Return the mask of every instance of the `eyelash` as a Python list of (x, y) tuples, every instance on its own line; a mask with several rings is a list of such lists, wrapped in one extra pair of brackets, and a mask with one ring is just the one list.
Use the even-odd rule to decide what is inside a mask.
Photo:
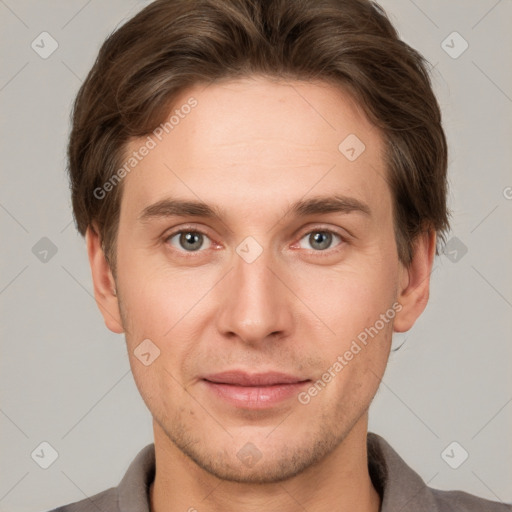
[[(320, 226), (305, 232), (301, 235), (298, 241), (295, 245), (304, 239), (308, 235), (315, 233), (328, 233), (340, 239), (340, 243), (336, 247), (323, 250), (317, 250), (311, 249), (307, 252), (313, 253), (317, 256), (321, 257), (324, 256), (330, 256), (342, 249), (338, 246), (342, 246), (346, 245), (347, 241), (346, 237), (331, 229), (322, 227)], [(185, 226), (164, 236), (163, 240), (165, 244), (170, 245), (169, 240), (180, 234), (187, 233), (201, 234), (205, 237), (210, 239), (212, 244), (215, 244), (206, 232), (194, 226)], [(204, 248), (197, 251), (187, 251), (175, 248), (171, 246), (173, 251), (177, 252), (186, 257), (195, 257), (195, 255), (205, 252)]]

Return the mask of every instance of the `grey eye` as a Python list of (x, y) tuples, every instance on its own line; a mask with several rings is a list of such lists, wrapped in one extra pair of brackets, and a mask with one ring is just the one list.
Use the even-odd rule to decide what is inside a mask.
[(311, 248), (315, 250), (322, 251), (329, 249), (331, 245), (334, 237), (336, 237), (341, 240), (342, 240), (340, 236), (336, 234), (329, 231), (323, 230), (317, 230), (309, 233), (301, 239), (301, 243), (305, 239), (310, 245), (310, 247), (302, 247), (307, 249)]
[[(199, 232), (195, 231), (180, 231), (171, 236), (167, 239), (170, 244), (174, 247), (180, 250), (184, 250), (188, 252), (196, 252), (202, 248), (205, 241), (209, 240), (205, 235)], [(172, 241), (177, 238), (178, 246)]]

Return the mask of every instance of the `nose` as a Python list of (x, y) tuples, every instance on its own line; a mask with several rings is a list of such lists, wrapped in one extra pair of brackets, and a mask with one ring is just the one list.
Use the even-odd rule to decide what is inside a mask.
[(254, 261), (248, 262), (235, 253), (233, 260), (234, 267), (223, 281), (222, 298), (220, 302), (221, 310), (217, 316), (217, 327), (222, 335), (239, 339), (246, 344), (255, 345), (271, 341), (291, 335), (294, 327), (293, 316), (293, 295), (285, 284), (287, 280), (286, 273), (281, 267), (272, 262), (272, 256), (269, 251), (265, 251)]

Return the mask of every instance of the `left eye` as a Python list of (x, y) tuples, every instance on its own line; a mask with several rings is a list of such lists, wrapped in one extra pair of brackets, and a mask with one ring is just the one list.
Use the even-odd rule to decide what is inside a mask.
[[(211, 242), (207, 236), (201, 232), (195, 231), (180, 231), (170, 236), (165, 240), (175, 247), (177, 246), (171, 241), (177, 238), (177, 243), (179, 244), (178, 249), (184, 249), (188, 252), (195, 252), (203, 248), (208, 248), (211, 246)], [(203, 247), (203, 243), (207, 240), (210, 245)]]
[(330, 231), (324, 230), (316, 230), (312, 231), (302, 238), (301, 241), (306, 240), (311, 245), (314, 250), (323, 251), (330, 248), (334, 237), (338, 238), (341, 242), (343, 240), (340, 235), (338, 235)]

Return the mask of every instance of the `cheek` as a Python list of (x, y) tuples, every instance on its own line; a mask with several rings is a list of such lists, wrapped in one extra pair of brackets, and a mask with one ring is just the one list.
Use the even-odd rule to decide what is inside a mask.
[(347, 400), (358, 404), (369, 404), (378, 388), (386, 367), (391, 346), (392, 318), (387, 319), (378, 321), (361, 328), (352, 328), (352, 334), (340, 338), (336, 347), (330, 347), (324, 374), (320, 377), (323, 381), (331, 379), (334, 383), (331, 389), (330, 399), (326, 395), (326, 402), (332, 402), (339, 403), (341, 408), (346, 408)]
[[(183, 381), (184, 365), (190, 358), (200, 336), (200, 331), (205, 313), (204, 308), (208, 301), (202, 299), (212, 287), (214, 282), (197, 269), (196, 274), (202, 274), (196, 277), (189, 273), (147, 266), (136, 267), (133, 263), (130, 271), (122, 273), (120, 268), (119, 296), (120, 308), (126, 333), (126, 341), (133, 373), (142, 396), (158, 395), (155, 390), (165, 391), (161, 387), (172, 387)], [(143, 361), (154, 360), (149, 367), (145, 367)], [(149, 356), (141, 357), (148, 352)]]
[(140, 336), (162, 338), (179, 320), (185, 316), (192, 305), (201, 298), (201, 290), (198, 286), (202, 279), (192, 279), (186, 274), (178, 270), (170, 271), (168, 267), (152, 264), (144, 257), (137, 258), (135, 254), (130, 257), (120, 258), (119, 265), (119, 295), (121, 299), (123, 319), (128, 322), (129, 331), (133, 337)]
[(313, 314), (323, 321), (329, 329), (331, 335), (341, 340), (346, 340), (356, 336), (367, 327), (371, 326), (384, 314), (391, 308), (396, 299), (396, 286), (397, 276), (388, 270), (373, 268), (369, 265), (365, 266), (361, 265), (357, 270), (344, 268), (340, 270), (327, 273), (321, 271), (311, 272), (299, 283), (297, 296), (304, 297)]
[(385, 369), (391, 345), (393, 320), (400, 306), (396, 302), (396, 276), (387, 269), (392, 268), (388, 263), (381, 265), (366, 265), (362, 271), (363, 265), (331, 274), (328, 278), (321, 278), (321, 272), (316, 276), (308, 276), (308, 283), (320, 283), (320, 287), (311, 288), (316, 291), (308, 297), (308, 305), (329, 329), (321, 328), (325, 335), (320, 336), (318, 331), (313, 330), (312, 334), (315, 338), (315, 349), (322, 357), (323, 367), (317, 376), (321, 381), (317, 387), (322, 390), (323, 382), (334, 382), (326, 385), (331, 389), (324, 395), (325, 403), (339, 403), (346, 407), (347, 400), (352, 400), (356, 403), (365, 404), (374, 396)]

